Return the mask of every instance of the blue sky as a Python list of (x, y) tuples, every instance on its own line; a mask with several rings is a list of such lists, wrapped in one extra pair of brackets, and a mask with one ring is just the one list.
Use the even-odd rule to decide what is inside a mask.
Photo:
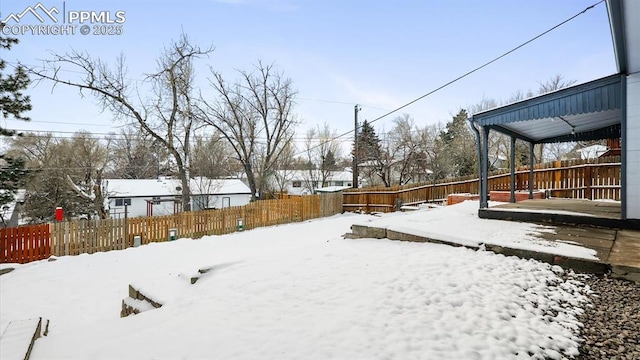
[[(359, 0), (308, 1), (304, 0), (138, 1), (93, 1), (67, 0), (64, 5), (67, 10), (126, 12), (122, 35), (19, 35), (20, 44), (10, 51), (1, 54), (6, 61), (37, 65), (52, 52), (63, 53), (73, 49), (84, 51), (111, 63), (122, 52), (126, 57), (130, 77), (137, 80), (156, 69), (155, 60), (164, 45), (184, 32), (198, 45), (216, 47), (210, 56), (198, 62), (198, 80), (204, 91), (210, 65), (230, 80), (236, 79), (235, 69), (247, 70), (259, 60), (274, 64), (292, 80), (299, 93), (296, 112), (304, 122), (297, 130), (300, 137), (311, 127), (325, 122), (341, 133), (353, 128), (353, 107), (357, 103), (362, 105), (361, 119), (373, 119), (428, 92), (499, 55), (581, 11), (598, 0), (421, 0), (407, 0), (378, 2)], [(418, 125), (449, 121), (454, 113), (485, 98), (508, 99), (514, 92), (531, 90), (557, 73), (580, 83), (616, 73), (614, 57), (605, 3), (601, 3), (588, 12), (505, 58), (401, 111), (410, 114)], [(72, 131), (83, 129), (97, 133), (116, 131), (118, 125), (88, 96), (82, 99), (75, 90), (58, 87), (51, 93), (51, 84), (41, 83), (28, 91), (32, 98), (31, 124), (3, 119), (5, 127), (41, 131)], [(0, 19), (21, 11), (38, 1), (5, 1), (0, 2)], [(375, 122), (377, 131), (390, 131), (393, 118), (400, 113)], [(42, 0), (43, 6), (62, 8), (62, 0)]]

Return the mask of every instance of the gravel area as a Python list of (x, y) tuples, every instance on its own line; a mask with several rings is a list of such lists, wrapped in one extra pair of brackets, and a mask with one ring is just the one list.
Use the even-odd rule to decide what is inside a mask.
[(616, 359), (621, 360), (626, 359), (640, 360), (640, 284), (629, 281), (602, 276), (590, 276), (590, 278), (581, 280), (588, 285), (594, 293), (589, 296), (592, 303), (585, 307), (585, 312), (578, 318), (584, 325), (580, 335), (584, 340), (580, 348), (580, 355), (575, 359), (586, 360)]

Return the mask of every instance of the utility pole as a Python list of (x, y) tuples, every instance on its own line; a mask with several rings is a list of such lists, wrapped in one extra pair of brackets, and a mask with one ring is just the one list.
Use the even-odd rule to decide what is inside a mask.
[(358, 188), (358, 160), (359, 162), (358, 155), (358, 113), (361, 109), (357, 103), (354, 108), (354, 146), (353, 169), (352, 168), (353, 175), (353, 179), (352, 184), (353, 188)]

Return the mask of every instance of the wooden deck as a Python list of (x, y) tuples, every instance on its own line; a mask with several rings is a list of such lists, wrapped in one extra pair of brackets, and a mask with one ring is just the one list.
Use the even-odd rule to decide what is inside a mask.
[(621, 215), (621, 203), (613, 201), (596, 201), (580, 199), (568, 199), (553, 198), (549, 199), (540, 199), (526, 200), (514, 203), (502, 204), (479, 210), (479, 217), (491, 219), (547, 223), (559, 225), (566, 224), (586, 225), (622, 229), (631, 229), (640, 230), (640, 220), (634, 219), (622, 220)]
[(613, 201), (595, 201), (580, 199), (570, 199), (553, 198), (549, 199), (539, 199), (525, 200), (518, 202), (499, 205), (491, 207), (495, 209), (517, 209), (524, 212), (529, 211), (564, 213), (570, 212), (587, 216), (591, 216), (616, 219), (621, 219), (621, 203)]

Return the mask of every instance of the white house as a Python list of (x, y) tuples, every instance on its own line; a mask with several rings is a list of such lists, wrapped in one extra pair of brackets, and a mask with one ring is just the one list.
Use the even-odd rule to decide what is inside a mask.
[(577, 150), (579, 154), (581, 159), (585, 160), (590, 159), (594, 159), (599, 157), (608, 151), (608, 147), (603, 145), (601, 145), (595, 144), (597, 145), (593, 145), (581, 148), (582, 149)]
[(322, 173), (318, 170), (279, 170), (270, 178), (271, 186), (275, 191), (285, 191), (290, 195), (307, 195), (312, 194), (318, 189), (328, 187), (336, 187), (351, 188), (352, 184), (353, 176), (351, 171), (329, 171), (323, 184), (322, 181)]
[[(26, 191), (23, 189), (18, 189), (14, 196), (14, 200), (0, 207), (0, 228), (5, 227), (16, 227), (20, 225), (20, 210), (21, 206), (24, 202)], [(0, 193), (4, 192), (5, 190), (0, 189)]]
[[(126, 208), (128, 217), (169, 215), (181, 211), (181, 183), (179, 179), (171, 178), (161, 178), (159, 179), (107, 179), (103, 181), (104, 194), (108, 196), (109, 211), (111, 217), (123, 217)], [(248, 204), (251, 198), (251, 191), (240, 179), (211, 179), (199, 177), (191, 179), (190, 184), (192, 210), (215, 208), (224, 208), (232, 206), (240, 206)]]

